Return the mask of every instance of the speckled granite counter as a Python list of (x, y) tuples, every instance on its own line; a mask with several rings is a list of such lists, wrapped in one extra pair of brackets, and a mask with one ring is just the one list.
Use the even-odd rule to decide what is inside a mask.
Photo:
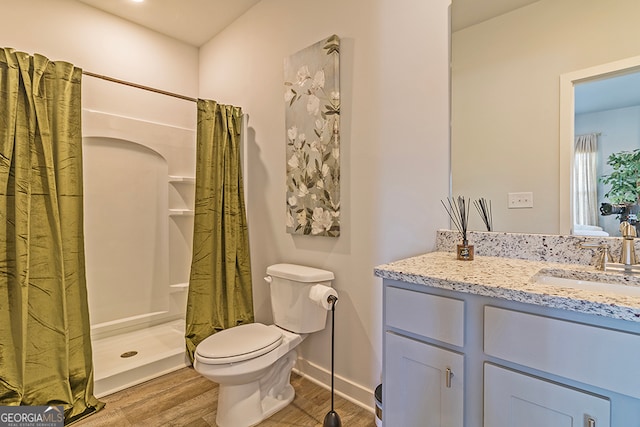
[(458, 261), (452, 252), (434, 252), (379, 266), (374, 269), (375, 275), (382, 278), (402, 281), (437, 288), (498, 298), (526, 303), (631, 321), (640, 323), (640, 297), (632, 297), (607, 293), (603, 293), (536, 283), (533, 278), (541, 272), (556, 277), (598, 280), (606, 281), (610, 283), (624, 283), (630, 286), (640, 286), (640, 277), (623, 275), (619, 273), (599, 272), (589, 265), (526, 260), (484, 256), (476, 256), (473, 261)]
[[(613, 257), (617, 259), (620, 255), (622, 241), (620, 237), (595, 237), (563, 235), (491, 232), (470, 231), (468, 235), (469, 243), (475, 246), (475, 255), (514, 258), (535, 261), (544, 261), (575, 264), (595, 265), (597, 257), (597, 251), (593, 249), (583, 249), (579, 246), (584, 243), (601, 245), (605, 244), (609, 246)], [(461, 242), (459, 233), (449, 230), (438, 230), (436, 238), (436, 246), (438, 251), (452, 252), (456, 251), (456, 245)], [(640, 253), (640, 239), (635, 240), (636, 253)]]

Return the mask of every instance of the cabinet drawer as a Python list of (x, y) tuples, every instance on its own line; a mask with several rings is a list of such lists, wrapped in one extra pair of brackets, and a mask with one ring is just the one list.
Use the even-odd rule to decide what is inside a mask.
[(574, 389), (566, 387), (535, 377), (489, 364), (485, 364), (484, 389), (484, 427), (569, 427), (594, 425), (600, 427), (608, 427), (610, 423), (610, 402), (606, 399)]
[(493, 307), (485, 306), (484, 349), (486, 354), (546, 372), (634, 397), (640, 399), (640, 364), (637, 359), (640, 352), (640, 336), (633, 334), (577, 323)]
[(394, 287), (385, 286), (385, 321), (386, 325), (457, 346), (462, 347), (464, 343), (464, 301)]

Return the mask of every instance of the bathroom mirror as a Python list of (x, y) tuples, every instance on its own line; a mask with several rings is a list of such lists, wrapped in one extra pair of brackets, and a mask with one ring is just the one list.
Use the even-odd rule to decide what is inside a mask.
[[(452, 0), (452, 44), (451, 145), (452, 195), (463, 195), (475, 199), (483, 197), (492, 201), (493, 221), (495, 231), (560, 234), (570, 234), (573, 225), (571, 203), (571, 179), (573, 137), (566, 134), (573, 113), (561, 113), (560, 77), (640, 55), (640, 28), (635, 17), (640, 16), (640, 3), (635, 0), (604, 2), (597, 0), (544, 0), (524, 2), (516, 9), (507, 8), (495, 15), (468, 22), (461, 10), (469, 0)], [(508, 193), (529, 193), (534, 207), (522, 208), (508, 208)], [(474, 230), (484, 230), (479, 216), (472, 212), (469, 227)], [(617, 72), (612, 70), (595, 78), (601, 80)], [(482, 5), (493, 4), (494, 0), (483, 0)], [(495, 0), (495, 4), (512, 3)]]

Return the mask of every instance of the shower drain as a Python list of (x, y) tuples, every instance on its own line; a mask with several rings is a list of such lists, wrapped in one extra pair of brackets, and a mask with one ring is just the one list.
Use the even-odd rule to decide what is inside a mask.
[(123, 353), (119, 356), (122, 358), (127, 358), (132, 357), (138, 354), (138, 352), (136, 351), (128, 351)]

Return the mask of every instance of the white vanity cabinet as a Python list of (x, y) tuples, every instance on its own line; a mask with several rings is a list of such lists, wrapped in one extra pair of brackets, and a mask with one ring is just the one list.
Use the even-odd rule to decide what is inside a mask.
[[(384, 367), (385, 373), (383, 403), (384, 425), (410, 427), (463, 427), (464, 409), (464, 357), (460, 352), (442, 347), (461, 347), (464, 342), (464, 302), (456, 299), (442, 297), (395, 287), (385, 287), (385, 323), (387, 327), (384, 338)], [(421, 321), (416, 321), (416, 313), (420, 313)]]
[(640, 326), (633, 322), (605, 319), (599, 316), (583, 314), (470, 293), (442, 289), (390, 279), (384, 279), (383, 426), (389, 427), (640, 427)]

